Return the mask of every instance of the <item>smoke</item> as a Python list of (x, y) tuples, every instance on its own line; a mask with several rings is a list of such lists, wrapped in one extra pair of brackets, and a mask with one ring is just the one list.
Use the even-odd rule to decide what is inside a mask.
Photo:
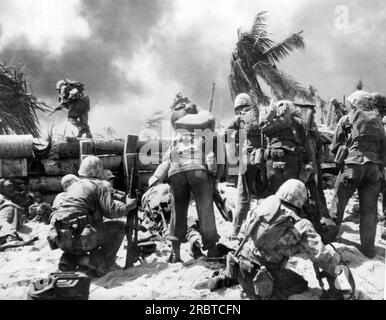
[[(29, 79), (36, 95), (54, 101), (56, 97), (55, 84), (59, 79), (68, 78), (84, 82), (91, 99), (92, 107), (90, 118), (92, 129), (102, 125), (114, 127), (120, 134), (133, 128), (133, 132), (142, 128), (144, 119), (157, 110), (167, 110), (175, 94), (181, 91), (202, 107), (208, 108), (213, 80), (217, 83), (213, 111), (223, 119), (223, 125), (232, 116), (233, 110), (228, 84), (230, 56), (236, 42), (238, 28), (249, 29), (256, 12), (268, 10), (268, 29), (274, 41), (279, 41), (293, 32), (304, 30), (306, 49), (292, 53), (278, 66), (305, 86), (312, 85), (318, 90), (319, 95), (326, 99), (350, 94), (361, 77), (369, 91), (384, 91), (381, 85), (386, 82), (384, 51), (386, 44), (386, 9), (382, 0), (374, 0), (369, 3), (357, 0), (338, 0), (322, 1), (296, 0), (292, 1), (250, 0), (237, 1), (207, 0), (80, 0), (75, 14), (87, 23), (88, 32), (75, 32), (74, 20), (68, 19), (69, 34), (56, 52), (47, 49), (43, 42), (38, 48), (31, 37), (19, 34), (4, 46), (0, 53), (3, 60), (24, 63), (28, 69)], [(345, 6), (349, 12), (348, 25), (341, 29), (336, 23), (339, 13), (338, 6)], [(0, 41), (8, 31), (0, 27)]]
[[(12, 40), (0, 53), (3, 60), (10, 62), (20, 62), (28, 66), (29, 79), (37, 96), (51, 97), (55, 93), (55, 84), (59, 79), (68, 78), (84, 82), (93, 102), (99, 104), (116, 104), (122, 101), (127, 94), (139, 96), (142, 92), (142, 84), (137, 79), (128, 77), (125, 71), (118, 66), (117, 61), (129, 61), (135, 52), (149, 40), (152, 29), (156, 27), (168, 5), (168, 1), (158, 0), (112, 0), (108, 1), (100, 0), (85, 0), (80, 2), (79, 13), (87, 22), (90, 29), (90, 35), (85, 38), (75, 36), (67, 40), (60, 53), (56, 55), (50, 54), (46, 47), (35, 49), (24, 35)], [(67, 26), (71, 28), (71, 20)]]

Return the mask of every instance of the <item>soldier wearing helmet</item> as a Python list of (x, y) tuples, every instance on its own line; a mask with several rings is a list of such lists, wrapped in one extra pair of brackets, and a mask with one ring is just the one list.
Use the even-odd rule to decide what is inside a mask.
[(270, 194), (275, 193), (284, 182), (290, 179), (303, 179), (305, 183), (309, 176), (313, 174), (315, 170), (313, 163), (315, 163), (315, 154), (314, 154), (311, 140), (308, 136), (305, 122), (299, 113), (296, 112), (295, 106), (291, 101), (283, 100), (274, 104), (267, 118), (262, 124), (262, 132), (266, 140), (267, 145), (265, 153), (267, 176)]
[[(301, 181), (292, 179), (285, 182), (274, 195), (267, 198), (255, 209), (249, 213), (240, 233), (244, 237), (235, 254), (228, 254), (227, 267), (224, 276), (237, 281), (248, 295), (257, 298), (267, 298), (288, 299), (291, 295), (300, 294), (308, 289), (308, 283), (302, 276), (290, 270), (285, 268), (288, 261), (294, 255), (303, 254), (314, 263), (315, 267), (320, 268), (326, 273), (330, 288), (335, 288), (335, 280), (343, 268), (340, 256), (330, 245), (324, 245), (320, 236), (315, 230), (312, 224), (309, 220), (302, 218), (303, 214), (302, 208), (307, 198), (306, 186)], [(235, 284), (228, 280), (226, 283)]]
[[(265, 189), (264, 175), (264, 165), (262, 157), (262, 147), (261, 134), (259, 126), (259, 109), (254, 105), (250, 96), (246, 93), (241, 93), (235, 98), (234, 105), (235, 117), (227, 129), (227, 133), (226, 138), (228, 162), (232, 156), (236, 155), (239, 162), (239, 172), (237, 188), (238, 196), (233, 223), (233, 236), (237, 236), (241, 226), (249, 210), (252, 194), (254, 194), (258, 197), (263, 197)], [(231, 147), (235, 145), (236, 151)]]
[(195, 200), (202, 238), (203, 250), (207, 250), (207, 256), (213, 258), (221, 255), (218, 244), (219, 237), (216, 226), (213, 201), (213, 195), (223, 171), (224, 164), (221, 140), (214, 134), (214, 117), (209, 113), (201, 110), (187, 98), (179, 94), (173, 103), (171, 121), (175, 134), (171, 145), (164, 157), (164, 162), (157, 171), (157, 179), (163, 180), (167, 176), (169, 181), (172, 198), (171, 217), (167, 239), (172, 243), (172, 249), (169, 259), (170, 263), (181, 262), (180, 250), (181, 244), (186, 241), (188, 207), (192, 193)]
[(85, 88), (83, 84), (77, 81), (73, 81), (68, 79), (58, 81), (56, 88), (59, 94), (59, 100), (60, 104), (55, 111), (63, 109), (63, 108), (68, 109), (68, 121), (78, 129), (78, 137), (81, 137), (85, 134), (87, 138), (93, 138), (88, 124), (88, 113), (90, 110), (90, 100), (88, 96), (84, 95), (84, 90)]
[(372, 258), (375, 256), (375, 247), (374, 243), (375, 239), (377, 220), (377, 203), (381, 185), (381, 174), (386, 162), (385, 147), (386, 135), (381, 120), (377, 111), (373, 109), (373, 96), (367, 92), (362, 91), (352, 95), (351, 103), (353, 107), (349, 114), (341, 118), (337, 126), (334, 137), (331, 151), (337, 155), (335, 161), (341, 170), (335, 186), (335, 198), (331, 208), (330, 215), (339, 226), (342, 222), (344, 213), (348, 202), (357, 188), (359, 193), (360, 213), (360, 227), (361, 249), (366, 256)]
[(114, 200), (111, 194), (110, 185), (104, 180), (103, 162), (95, 156), (90, 156), (83, 159), (78, 174), (82, 178), (68, 189), (58, 209), (50, 220), (53, 228), (50, 238), (51, 243), (54, 243), (64, 252), (59, 262), (59, 271), (71, 271), (80, 270), (92, 276), (103, 276), (114, 263), (116, 255), (125, 235), (125, 224), (120, 221), (104, 221), (104, 218), (113, 219), (119, 218), (128, 214), (136, 207), (136, 199), (126, 199), (126, 203)]

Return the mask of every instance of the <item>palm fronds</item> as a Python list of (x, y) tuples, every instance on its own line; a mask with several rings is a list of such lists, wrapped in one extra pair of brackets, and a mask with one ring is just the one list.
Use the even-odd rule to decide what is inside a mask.
[(30, 134), (36, 137), (40, 137), (39, 123), (36, 111), (38, 110), (45, 112), (52, 109), (44, 103), (39, 101), (29, 92), (28, 87), (29, 85), (23, 72), (23, 68), (19, 66), (14, 66), (8, 65), (3, 62), (0, 66), (0, 134)]
[(302, 30), (301, 32), (290, 35), (289, 37), (282, 41), (274, 45), (265, 52), (265, 56), (267, 56), (271, 63), (275, 63), (278, 62), (284, 58), (288, 55), (293, 51), (297, 49), (302, 48), (302, 50), (305, 46), (304, 40), (302, 36)]
[(282, 41), (276, 44), (270, 39), (267, 31), (266, 18), (266, 12), (259, 12), (255, 18), (251, 28), (248, 32), (244, 32), (238, 31), (238, 40), (231, 59), (231, 71), (229, 77), (229, 82), (232, 98), (242, 92), (248, 92), (259, 104), (268, 105), (270, 101), (269, 97), (262, 89), (259, 83), (260, 78), (267, 83), (271, 90), (273, 96), (277, 99), (290, 99), (299, 98), (308, 101), (313, 100), (307, 89), (303, 88), (297, 81), (277, 68), (276, 63), (280, 61), (296, 49), (301, 49), (305, 47), (304, 39), (301, 32), (295, 33)]

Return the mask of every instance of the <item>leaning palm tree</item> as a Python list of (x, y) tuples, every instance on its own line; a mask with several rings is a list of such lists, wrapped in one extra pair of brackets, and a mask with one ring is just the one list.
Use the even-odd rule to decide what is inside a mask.
[(19, 66), (13, 66), (2, 63), (0, 65), (0, 134), (30, 134), (38, 138), (40, 135), (39, 123), (36, 111), (39, 110), (43, 112), (50, 110), (51, 108), (42, 102), (38, 101), (29, 91), (30, 87), (23, 72), (23, 68)]
[(282, 71), (278, 69), (276, 64), (279, 62), (295, 49), (304, 48), (305, 44), (301, 32), (293, 34), (281, 42), (277, 43), (270, 39), (266, 27), (266, 12), (259, 12), (256, 16), (252, 27), (249, 31), (245, 32), (238, 31), (238, 40), (231, 59), (231, 72), (229, 78), (229, 83), (233, 99), (238, 93), (245, 92), (250, 93), (259, 104), (268, 105), (270, 101), (269, 96), (265, 93), (260, 85), (259, 81), (263, 80), (270, 88), (273, 96), (277, 99), (290, 99), (299, 98), (308, 101), (312, 101), (310, 93), (291, 77)]

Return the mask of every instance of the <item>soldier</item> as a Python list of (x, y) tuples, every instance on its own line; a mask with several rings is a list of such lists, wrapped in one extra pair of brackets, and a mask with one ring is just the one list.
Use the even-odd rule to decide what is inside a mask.
[(78, 173), (82, 179), (73, 185), (68, 190), (60, 206), (51, 219), (53, 229), (49, 237), (51, 248), (53, 243), (64, 252), (59, 262), (59, 271), (72, 271), (79, 270), (87, 273), (92, 276), (103, 276), (114, 263), (117, 253), (125, 235), (125, 224), (120, 221), (103, 221), (104, 218), (115, 219), (126, 215), (136, 207), (136, 199), (127, 199), (126, 204), (119, 201), (113, 200), (109, 184), (101, 179), (104, 178), (102, 161), (93, 155), (83, 159)]
[[(330, 293), (337, 293), (335, 283), (336, 278), (345, 268), (342, 264), (340, 256), (331, 245), (324, 245), (319, 235), (315, 230), (309, 220), (302, 218), (302, 208), (307, 198), (307, 193), (305, 185), (301, 181), (292, 179), (285, 182), (279, 189), (276, 194), (265, 199), (255, 210), (250, 212), (240, 233), (244, 235), (242, 242), (234, 254), (228, 254), (227, 268), (222, 277), (213, 280), (221, 280), (221, 284), (228, 284), (233, 285), (238, 282), (247, 294), (256, 298), (269, 298), (288, 299), (289, 296), (301, 293), (308, 289), (308, 283), (298, 274), (285, 268), (290, 257), (302, 253), (314, 263), (314, 268), (319, 271), (319, 267), (323, 270), (330, 286)], [(212, 290), (216, 288), (213, 282), (208, 284), (212, 286)]]
[(303, 120), (295, 110), (294, 104), (289, 101), (279, 101), (275, 105), (265, 121), (262, 124), (262, 132), (266, 138), (267, 142), (266, 159), (266, 166), (269, 189), (271, 194), (275, 193), (284, 182), (290, 179), (298, 179), (302, 176), (309, 176), (316, 171), (312, 164), (316, 162), (314, 158), (315, 156), (312, 151), (311, 139), (308, 138), (307, 129)]
[[(186, 240), (187, 224), (187, 212), (192, 192), (194, 199), (195, 199), (203, 245), (203, 250), (208, 250), (207, 257), (216, 257), (220, 255), (217, 243), (219, 236), (217, 232), (213, 203), (213, 193), (219, 180), (222, 175), (224, 165), (219, 162), (214, 171), (206, 156), (213, 156), (213, 150), (217, 150), (214, 140), (212, 147), (210, 144), (212, 137), (207, 137), (203, 134), (195, 132), (198, 127), (192, 126), (183, 128), (177, 126), (177, 123), (189, 115), (199, 115), (198, 107), (190, 102), (180, 101), (182, 102), (173, 104), (171, 120), (172, 125), (175, 131), (175, 137), (169, 152), (165, 155), (164, 160), (168, 161), (170, 165), (168, 173), (168, 177), (171, 188), (172, 200), (172, 211), (168, 239), (172, 244), (172, 250), (169, 258), (169, 262), (176, 263), (181, 261), (180, 254), (180, 244)], [(207, 129), (206, 133), (214, 131), (214, 122), (200, 125), (201, 130)]]
[(65, 80), (61, 80), (57, 83), (56, 88), (59, 93), (59, 99), (60, 105), (54, 110), (68, 109), (68, 121), (78, 129), (78, 133), (77, 137), (82, 137), (85, 133), (87, 138), (93, 138), (88, 124), (88, 113), (90, 110), (90, 101), (89, 97), (84, 95), (84, 85), (79, 82), (66, 79)]
[(261, 135), (259, 125), (259, 111), (257, 107), (253, 105), (252, 101), (249, 95), (245, 93), (241, 93), (235, 98), (234, 109), (236, 115), (234, 119), (227, 129), (227, 139), (233, 130), (235, 134), (235, 142), (236, 150), (230, 150), (230, 141), (226, 141), (227, 145), (228, 154), (237, 150), (241, 150), (241, 155), (246, 155), (247, 162), (246, 166), (239, 162), (239, 174), (237, 188), (238, 195), (233, 223), (233, 236), (237, 236), (241, 226), (246, 217), (250, 207), (252, 193), (259, 197), (263, 195), (265, 188), (263, 165)]
[(81, 179), (72, 174), (68, 174), (61, 179), (61, 183), (63, 190), (63, 192), (57, 195), (53, 203), (52, 209), (54, 211), (58, 210), (67, 192), (71, 185), (72, 185), (80, 180)]
[(381, 177), (385, 162), (385, 132), (377, 112), (373, 110), (373, 100), (371, 95), (366, 92), (360, 92), (353, 96), (352, 103), (353, 108), (348, 115), (344, 116), (339, 122), (337, 126), (332, 147), (332, 151), (336, 156), (335, 162), (342, 167), (335, 186), (336, 205), (331, 208), (330, 216), (336, 219), (336, 222), (339, 226), (342, 222), (346, 206), (353, 193), (358, 189), (359, 196), (360, 216), (360, 228), (361, 250), (365, 256), (372, 258), (376, 256), (374, 243), (375, 239), (377, 220), (377, 201), (379, 196), (381, 184)]

